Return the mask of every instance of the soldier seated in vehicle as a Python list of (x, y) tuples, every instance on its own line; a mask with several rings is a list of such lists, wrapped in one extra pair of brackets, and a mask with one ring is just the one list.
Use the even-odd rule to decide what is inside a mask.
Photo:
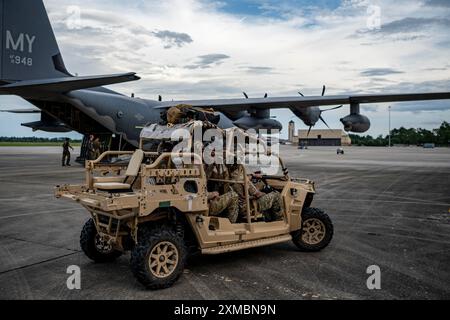
[[(237, 193), (228, 187), (231, 190), (220, 196), (220, 187), (217, 183), (213, 186), (209, 185), (208, 191), (209, 213), (210, 216), (220, 216), (226, 213), (226, 217), (228, 217), (231, 223), (236, 223), (239, 215), (239, 197)], [(216, 179), (224, 179), (225, 171), (221, 170), (221, 165), (210, 164), (212, 165), (205, 165), (206, 180), (209, 180), (213, 178)]]
[[(255, 186), (249, 177), (245, 177), (247, 179), (249, 196), (254, 198), (258, 207), (257, 209), (263, 214), (266, 222), (279, 221), (284, 220), (284, 206), (282, 197), (280, 193), (276, 191), (272, 191), (269, 193), (262, 192), (263, 184), (258, 184), (258, 187)], [(240, 211), (245, 214), (246, 210), (245, 191), (243, 184), (236, 183), (232, 185), (233, 190), (239, 195), (240, 203)], [(243, 166), (235, 164), (229, 167), (230, 176), (232, 181), (244, 181), (244, 174)]]
[(226, 216), (232, 224), (236, 223), (239, 215), (239, 197), (233, 190), (221, 196), (218, 192), (208, 192), (209, 210), (209, 216), (222, 216), (226, 211)]

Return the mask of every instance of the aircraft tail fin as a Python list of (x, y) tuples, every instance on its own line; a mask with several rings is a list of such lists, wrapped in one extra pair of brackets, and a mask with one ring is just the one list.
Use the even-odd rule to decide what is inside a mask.
[(47, 79), (51, 79), (71, 76), (65, 66), (57, 43), (44, 5), (42, 0), (0, 0), (0, 82), (7, 83), (26, 80)]

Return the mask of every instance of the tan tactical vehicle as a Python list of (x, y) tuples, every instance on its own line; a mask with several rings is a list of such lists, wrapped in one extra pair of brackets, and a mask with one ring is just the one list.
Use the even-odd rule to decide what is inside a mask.
[[(265, 173), (267, 168), (242, 166), (244, 174), (260, 171), (259, 180), (254, 183), (264, 184), (266, 189), (279, 191), (284, 202), (285, 212), (283, 221), (265, 221), (263, 213), (259, 212), (257, 202), (249, 196), (248, 188), (249, 180), (235, 181), (224, 179), (206, 179), (204, 166), (201, 157), (193, 153), (179, 153), (176, 158), (172, 152), (171, 137), (174, 131), (180, 128), (188, 129), (192, 133), (196, 128), (205, 126), (202, 122), (193, 122), (172, 127), (153, 125), (143, 130), (140, 149), (133, 152), (106, 152), (98, 159), (86, 163), (86, 184), (58, 186), (55, 191), (56, 197), (74, 200), (84, 207), (92, 217), (84, 226), (80, 237), (81, 248), (89, 258), (96, 262), (110, 262), (126, 252), (131, 251), (131, 269), (137, 279), (147, 288), (159, 289), (171, 286), (182, 274), (188, 252), (196, 251), (206, 255), (212, 255), (291, 241), (302, 251), (319, 251), (328, 245), (333, 235), (333, 226), (331, 220), (323, 211), (311, 207), (315, 190), (314, 182), (291, 178), (281, 159), (275, 156), (279, 164), (278, 172)], [(209, 215), (208, 188), (212, 183), (223, 190), (233, 184), (243, 184), (246, 196), (241, 202), (245, 209), (237, 223), (232, 224), (228, 218)], [(186, 165), (179, 156), (198, 161)], [(194, 143), (191, 138), (188, 148), (192, 148)], [(149, 147), (158, 151), (144, 152)]]

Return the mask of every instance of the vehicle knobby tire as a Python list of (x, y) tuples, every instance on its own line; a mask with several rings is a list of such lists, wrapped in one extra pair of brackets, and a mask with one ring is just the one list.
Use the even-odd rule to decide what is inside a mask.
[(89, 219), (85, 224), (82, 230), (80, 237), (80, 244), (81, 248), (87, 257), (95, 262), (99, 263), (103, 263), (112, 262), (123, 254), (119, 251), (115, 250), (111, 250), (111, 251), (107, 253), (101, 252), (97, 249), (95, 242), (96, 242), (96, 237), (98, 233), (93, 219)]
[[(146, 288), (152, 290), (158, 290), (171, 287), (180, 277), (184, 269), (187, 257), (187, 249), (183, 239), (179, 236), (173, 228), (165, 225), (159, 225), (154, 227), (144, 226), (139, 229), (138, 242), (131, 253), (130, 265), (135, 278)], [(160, 273), (158, 273), (158, 262), (166, 266), (166, 269), (161, 268)], [(161, 257), (166, 249), (168, 255)], [(159, 254), (160, 259), (156, 259)], [(161, 262), (162, 260), (167, 262)]]
[[(309, 252), (317, 252), (322, 250), (328, 246), (333, 238), (334, 230), (333, 224), (330, 218), (323, 210), (316, 208), (305, 208), (302, 214), (302, 228), (299, 230), (292, 233), (293, 241), (300, 251)], [(310, 231), (305, 229), (309, 226)]]

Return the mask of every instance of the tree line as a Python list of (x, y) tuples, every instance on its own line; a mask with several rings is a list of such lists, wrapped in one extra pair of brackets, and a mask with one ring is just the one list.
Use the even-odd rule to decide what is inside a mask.
[[(420, 128), (416, 129), (412, 128), (408, 129), (402, 127), (399, 129), (393, 129), (391, 132), (391, 145), (418, 145), (420, 146), (428, 143), (432, 143), (438, 146), (450, 146), (450, 125), (448, 122), (444, 121), (440, 127), (433, 130), (429, 130)], [(352, 140), (352, 144), (356, 146), (389, 146), (389, 136), (385, 136), (381, 135), (377, 137), (373, 137), (369, 135), (365, 136), (353, 135), (349, 135)], [(34, 143), (60, 143), (64, 142), (66, 138), (62, 137), (56, 138), (22, 137), (0, 137), (0, 142), (11, 142)], [(81, 143), (81, 140), (71, 140), (75, 143)]]
[[(0, 142), (6, 142), (33, 143), (62, 143), (64, 142), (66, 138), (62, 137), (56, 138), (49, 138), (29, 137), (0, 137)], [(82, 141), (80, 140), (70, 140), (75, 143), (79, 143)]]
[[(444, 121), (438, 129), (430, 130), (420, 128), (416, 129), (413, 128), (407, 129), (403, 127), (391, 130), (391, 145), (406, 145), (421, 146), (425, 144), (432, 143), (438, 146), (450, 146), (450, 125), (448, 122)], [(375, 138), (369, 135), (365, 136), (354, 135), (350, 135), (353, 145), (358, 146), (389, 146), (389, 136), (385, 136), (381, 135)]]

